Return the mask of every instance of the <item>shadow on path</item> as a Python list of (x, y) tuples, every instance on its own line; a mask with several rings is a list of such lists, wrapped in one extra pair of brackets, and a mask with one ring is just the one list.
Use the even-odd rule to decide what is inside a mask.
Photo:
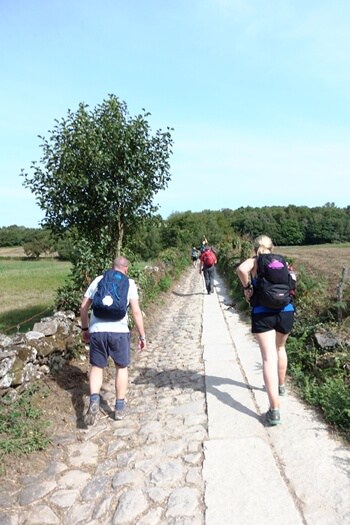
[[(84, 421), (84, 415), (86, 407), (84, 400), (89, 398), (89, 385), (88, 372), (67, 362), (58, 372), (51, 374), (51, 378), (56, 382), (59, 387), (68, 392), (71, 396), (71, 402), (76, 415), (76, 427), (80, 429), (84, 429), (88, 428)], [(100, 394), (100, 407), (107, 417), (114, 420), (114, 408), (105, 397), (104, 394), (107, 394), (106, 387), (110, 379), (113, 378), (113, 389), (114, 387), (114, 376), (115, 370), (113, 364), (104, 369), (104, 379)]]
[(221, 391), (218, 387), (222, 385), (232, 385), (238, 388), (242, 388), (250, 390), (257, 390), (264, 391), (263, 387), (252, 386), (245, 383), (228, 378), (223, 378), (215, 376), (206, 376), (193, 370), (170, 369), (157, 372), (154, 368), (135, 368), (139, 375), (133, 379), (132, 383), (137, 385), (144, 384), (153, 384), (156, 388), (160, 388), (164, 387), (190, 389), (196, 391), (206, 392), (215, 396), (220, 401), (228, 406), (249, 416), (260, 421), (260, 415), (254, 412), (233, 398), (230, 394)]
[(76, 422), (77, 428), (87, 428), (83, 420), (84, 409), (85, 407), (83, 398), (89, 395), (89, 391), (88, 376), (86, 372), (80, 369), (80, 368), (69, 363), (67, 363), (56, 372), (51, 374), (51, 377), (61, 388), (69, 393), (71, 397), (71, 402), (76, 414)]

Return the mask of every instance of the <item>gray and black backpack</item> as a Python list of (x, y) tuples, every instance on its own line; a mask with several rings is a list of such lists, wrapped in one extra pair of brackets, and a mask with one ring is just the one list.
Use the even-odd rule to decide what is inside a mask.
[(282, 255), (268, 253), (259, 255), (257, 259), (257, 277), (254, 286), (254, 295), (257, 304), (273, 309), (280, 309), (291, 303), (292, 292), (295, 288), (295, 280), (292, 279), (288, 265), (285, 259)]

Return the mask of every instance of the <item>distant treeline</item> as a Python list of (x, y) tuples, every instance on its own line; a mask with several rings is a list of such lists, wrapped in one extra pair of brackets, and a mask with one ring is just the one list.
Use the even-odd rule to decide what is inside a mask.
[(234, 210), (232, 216), (232, 225), (235, 232), (244, 235), (254, 237), (262, 232), (267, 232), (276, 245), (308, 245), (328, 243), (350, 242), (350, 206), (339, 208), (332, 203), (328, 203), (322, 207), (309, 208), (305, 206), (299, 207), (291, 205), (285, 207), (277, 206), (258, 208), (247, 207)]
[[(242, 207), (235, 210), (225, 209), (217, 211), (207, 210), (200, 212), (174, 212), (168, 219), (164, 220), (159, 216), (153, 217), (146, 222), (126, 240), (126, 247), (133, 252), (137, 253), (145, 259), (151, 257), (162, 249), (169, 247), (185, 248), (186, 246), (199, 245), (203, 237), (207, 238), (210, 244), (217, 244), (231, 239), (236, 235), (253, 238), (262, 233), (269, 235), (276, 245), (306, 245), (350, 242), (350, 206), (343, 208), (336, 207), (333, 203), (328, 203), (321, 207), (309, 208), (305, 206), (290, 206)], [(0, 228), (0, 247), (23, 246), (34, 241), (43, 245), (50, 244), (51, 249), (61, 251), (55, 242), (51, 241), (49, 230), (12, 225)]]
[(23, 246), (25, 243), (30, 242), (35, 238), (35, 239), (43, 235), (41, 228), (27, 228), (23, 226), (12, 225), (10, 226), (0, 228), (0, 247), (6, 247)]
[(10, 226), (0, 228), (0, 247), (13, 247), (22, 246), (27, 256), (36, 258), (44, 253), (49, 254), (54, 252), (59, 254), (60, 258), (65, 259), (70, 259), (72, 250), (69, 243), (69, 236), (66, 236), (62, 239), (54, 239), (49, 230), (44, 228), (27, 228), (23, 226), (12, 225)]

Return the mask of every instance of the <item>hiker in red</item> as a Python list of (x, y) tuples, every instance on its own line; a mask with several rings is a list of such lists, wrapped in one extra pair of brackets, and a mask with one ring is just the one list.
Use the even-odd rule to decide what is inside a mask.
[(203, 270), (203, 272), (206, 288), (208, 294), (214, 293), (214, 280), (215, 264), (217, 263), (217, 259), (216, 255), (211, 247), (207, 247), (201, 255), (200, 260), (200, 274)]

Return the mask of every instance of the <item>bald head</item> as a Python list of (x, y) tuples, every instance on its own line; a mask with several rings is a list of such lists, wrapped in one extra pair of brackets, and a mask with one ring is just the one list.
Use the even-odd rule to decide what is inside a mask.
[(122, 256), (119, 256), (114, 259), (113, 266), (114, 269), (126, 274), (128, 270), (129, 262), (126, 258)]

